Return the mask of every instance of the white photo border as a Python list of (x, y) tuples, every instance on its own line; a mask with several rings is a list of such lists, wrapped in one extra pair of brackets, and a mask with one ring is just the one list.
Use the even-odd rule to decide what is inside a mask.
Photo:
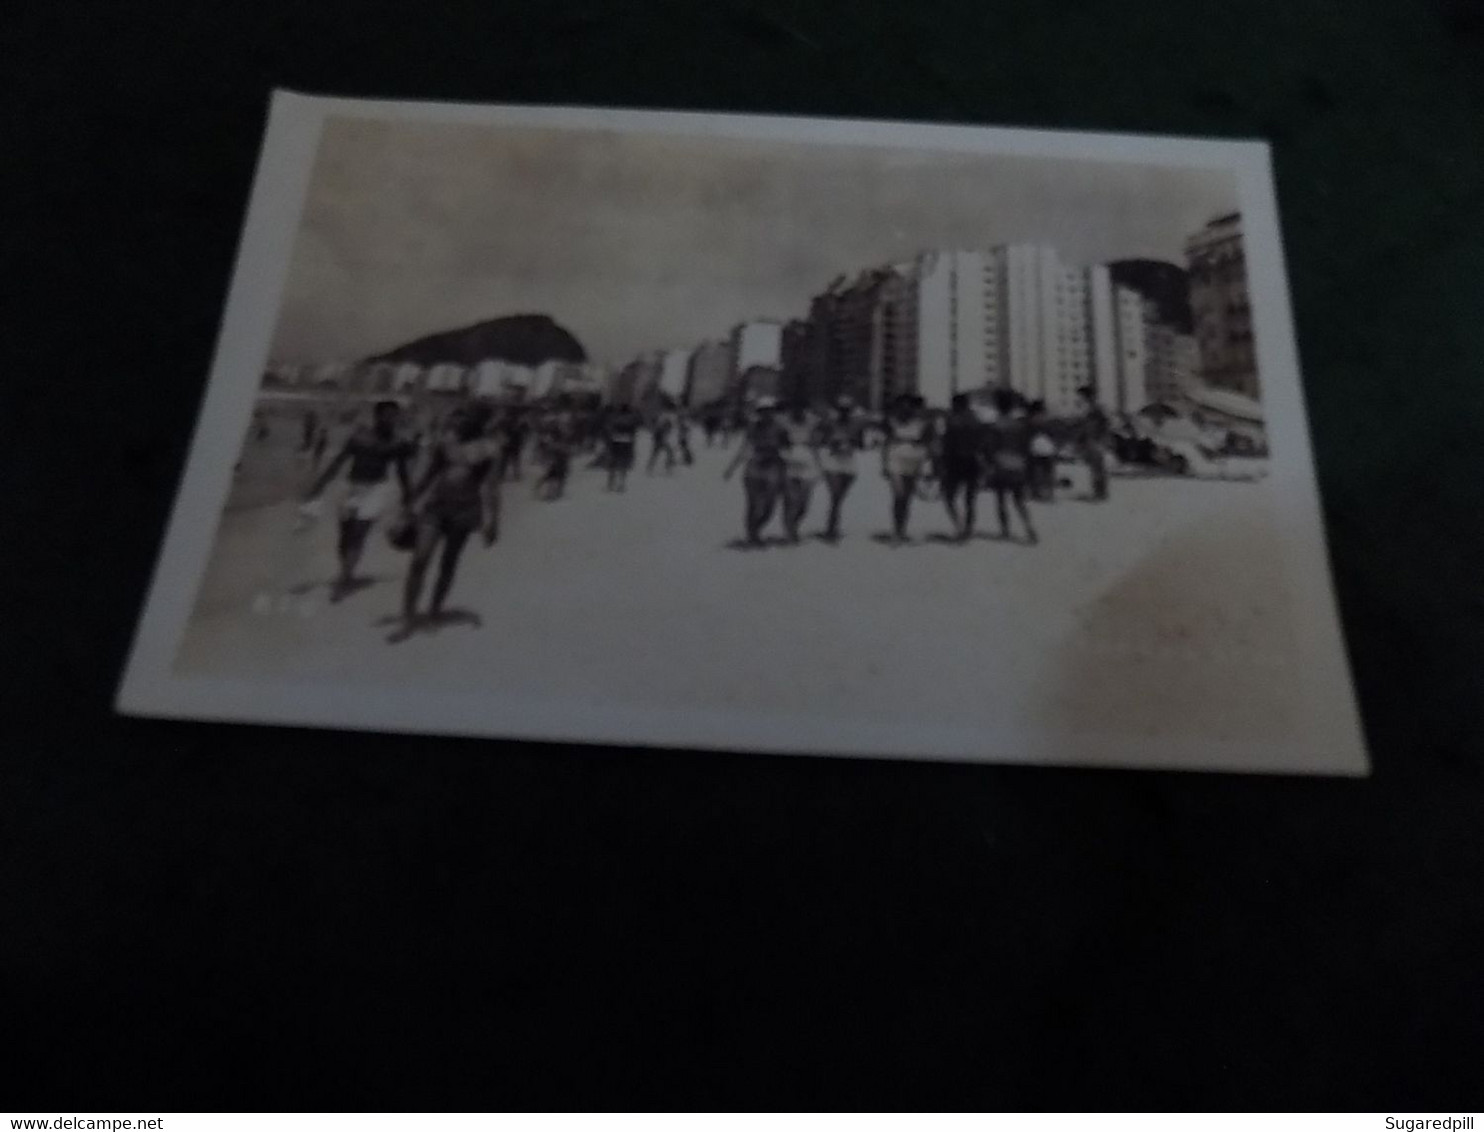
[[(117, 710), (129, 715), (600, 744), (1082, 766), (1365, 775), (1369, 769), (1332, 586), (1291, 317), (1268, 145), (1256, 142), (859, 120), (557, 107), (379, 101), (316, 97), (274, 92), (216, 352), (185, 470), (116, 701)], [(409, 692), (184, 676), (173, 665), (210, 555), (240, 442), (258, 396), (324, 122), (331, 117), (697, 136), (1116, 162), (1223, 170), (1236, 177), (1243, 220), (1256, 347), (1272, 453), (1271, 488), (1291, 595), (1304, 710), (1301, 732), (1290, 743), (1234, 743), (1184, 738), (1054, 734), (1010, 725), (996, 730), (910, 722), (897, 727), (814, 716), (641, 707), (622, 702), (506, 701), (489, 692), (441, 693), (422, 687)]]

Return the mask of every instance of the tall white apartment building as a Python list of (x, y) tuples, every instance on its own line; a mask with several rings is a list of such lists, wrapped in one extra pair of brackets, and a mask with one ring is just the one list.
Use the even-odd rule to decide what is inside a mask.
[(1052, 247), (1019, 243), (982, 251), (938, 251), (921, 254), (913, 263), (894, 269), (914, 282), (912, 311), (915, 328), (915, 389), (932, 405), (944, 405), (953, 394), (1006, 386), (1030, 399), (1043, 399), (1054, 414), (1076, 409), (1078, 388), (1091, 384), (1106, 407), (1132, 412), (1146, 404), (1147, 336), (1150, 313), (1138, 293), (1112, 284), (1105, 266), (1085, 268), (1063, 264)]
[(923, 253), (909, 269), (915, 278), (915, 364), (916, 390), (930, 405), (943, 406), (955, 393), (979, 389), (992, 382), (996, 363), (999, 325), (997, 275), (991, 253), (972, 251), (947, 251)]
[(712, 340), (701, 343), (692, 353), (688, 365), (687, 403), (691, 405), (707, 405), (724, 397), (730, 387), (732, 376), (732, 358), (730, 345), (725, 342)]
[(1113, 287), (1118, 356), (1113, 387), (1104, 391), (1100, 383), (1100, 401), (1105, 407), (1132, 413), (1148, 404), (1148, 378), (1151, 359), (1150, 337), (1154, 321), (1154, 304), (1133, 290), (1123, 287)]
[(732, 331), (733, 375), (740, 375), (756, 365), (777, 368), (781, 363), (782, 322), (769, 320), (755, 320), (738, 324)]
[(659, 359), (658, 391), (677, 405), (683, 403), (687, 389), (692, 351), (684, 348), (672, 348), (662, 352)]

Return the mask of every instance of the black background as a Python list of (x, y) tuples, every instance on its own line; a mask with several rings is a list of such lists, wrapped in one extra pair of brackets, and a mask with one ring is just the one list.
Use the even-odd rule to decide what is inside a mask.
[[(49, 1111), (394, 1107), (814, 1105), (1478, 1108), (1484, 1072), (1484, 790), (1480, 787), (1482, 407), (1484, 400), (1484, 20), (1477, 0), (1221, 2), (768, 0), (604, 5), (573, 0), (379, 4), (171, 0), (137, 4), (32, 3), (5, 19), (4, 441), (0, 451), (6, 534), (0, 884), (4, 1104)], [(1270, 138), (1337, 586), (1376, 767), (1368, 782), (1046, 770), (600, 750), (116, 719), (109, 708), (204, 384), (272, 86), (354, 95), (729, 109)]]

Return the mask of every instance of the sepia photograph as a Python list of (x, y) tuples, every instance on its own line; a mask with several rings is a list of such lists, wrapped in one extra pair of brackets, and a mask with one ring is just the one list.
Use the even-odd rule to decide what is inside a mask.
[(222, 335), (181, 493), (119, 700), (133, 714), (707, 749), (1225, 771), (1364, 774), (1367, 766), (1326, 560), (1266, 146), (1256, 143), (717, 115), (361, 102), (276, 97)]

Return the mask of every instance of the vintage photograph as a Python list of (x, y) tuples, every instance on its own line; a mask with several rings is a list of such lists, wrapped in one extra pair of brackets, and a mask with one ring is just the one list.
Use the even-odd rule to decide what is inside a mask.
[(279, 97), (275, 107), (212, 386), (120, 706), (154, 714), (689, 747), (1103, 765), (1356, 774), (1366, 767), (1324, 555), (1265, 146), (789, 119), (380, 104)]

